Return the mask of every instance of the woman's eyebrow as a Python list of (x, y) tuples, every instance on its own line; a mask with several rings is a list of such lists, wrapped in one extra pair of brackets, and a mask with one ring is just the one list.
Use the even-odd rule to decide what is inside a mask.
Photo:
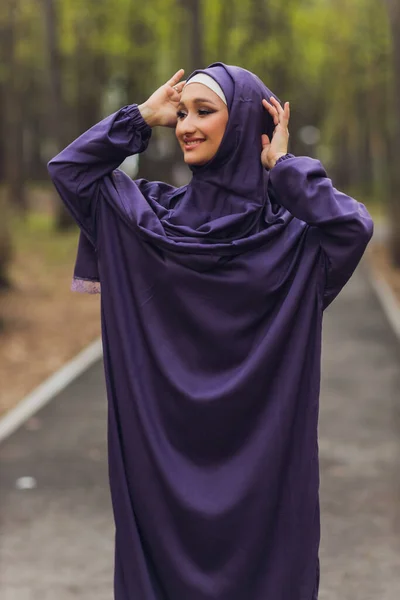
[[(217, 106), (212, 100), (205, 98), (194, 98), (196, 99), (192, 100), (192, 103), (197, 104), (206, 102), (214, 105)], [(178, 106), (183, 105), (185, 105), (185, 103), (181, 101)]]

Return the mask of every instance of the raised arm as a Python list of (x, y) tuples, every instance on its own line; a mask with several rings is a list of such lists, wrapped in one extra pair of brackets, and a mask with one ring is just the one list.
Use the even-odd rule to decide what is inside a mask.
[(308, 157), (296, 157), (287, 154), (271, 169), (269, 183), (278, 203), (285, 207), (295, 217), (317, 228), (321, 247), (325, 256), (325, 277), (324, 309), (330, 304), (351, 276), (359, 262), (373, 233), (373, 222), (365, 206), (361, 203), (334, 188), (323, 167), (319, 161)]
[(158, 125), (173, 126), (182, 87), (184, 82), (178, 83), (184, 71), (180, 69), (168, 82), (162, 86), (142, 105), (133, 104), (125, 107), (98, 123), (80, 136), (48, 163), (48, 170), (51, 178), (63, 201), (81, 228), (92, 241), (94, 241), (94, 214), (102, 182), (129, 156), (145, 150), (151, 137), (152, 127)]
[(143, 118), (137, 105), (133, 104), (122, 108), (117, 112), (99, 122), (76, 139), (48, 163), (48, 170), (51, 178), (62, 200), (82, 230), (91, 241), (95, 244), (95, 213), (101, 184), (128, 156), (145, 150), (151, 137), (152, 130)]
[(133, 104), (122, 108), (117, 112), (102, 120), (80, 136), (48, 163), (49, 174), (56, 185), (60, 184), (71, 193), (84, 197), (92, 195), (95, 191), (95, 187), (103, 177), (109, 174), (123, 162), (127, 156), (143, 151), (147, 146), (152, 130), (143, 118), (137, 105)]
[(283, 206), (295, 217), (317, 228), (321, 247), (325, 258), (325, 283), (323, 303), (324, 309), (329, 305), (351, 276), (360, 260), (373, 233), (373, 222), (364, 205), (335, 189), (319, 161), (308, 157), (295, 157), (287, 152), (289, 135), (288, 126), (290, 115), (290, 106), (287, 101), (283, 106), (273, 97), (268, 100), (263, 99), (262, 104), (273, 120), (275, 128), (272, 140), (264, 133), (261, 137), (262, 148), (261, 161), (264, 167), (270, 172), (269, 187), (277, 202)]

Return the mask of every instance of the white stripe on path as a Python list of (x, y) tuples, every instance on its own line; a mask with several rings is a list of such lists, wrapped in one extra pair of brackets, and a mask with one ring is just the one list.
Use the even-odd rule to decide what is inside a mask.
[(93, 364), (102, 357), (102, 345), (101, 338), (98, 338), (75, 357), (52, 375), (41, 384), (27, 396), (13, 409), (4, 415), (0, 420), (0, 443), (8, 437), (33, 415), (43, 407), (75, 379)]

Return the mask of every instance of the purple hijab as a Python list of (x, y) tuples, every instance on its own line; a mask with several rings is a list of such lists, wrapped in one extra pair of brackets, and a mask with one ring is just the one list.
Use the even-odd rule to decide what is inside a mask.
[[(228, 103), (229, 119), (223, 139), (216, 155), (204, 166), (189, 166), (194, 176), (187, 186), (172, 189), (167, 197), (154, 201), (145, 193), (145, 197), (155, 214), (142, 233), (166, 250), (184, 254), (175, 258), (198, 270), (207, 270), (217, 263), (226, 260), (228, 256), (246, 251), (264, 243), (283, 228), (291, 217), (284, 208), (270, 203), (267, 195), (268, 175), (260, 162), (261, 148), (261, 133), (267, 133), (271, 139), (274, 128), (272, 119), (261, 103), (263, 98), (270, 99), (273, 94), (256, 75), (242, 68), (215, 63), (202, 70), (196, 70), (188, 77), (187, 81), (197, 73), (205, 73), (214, 78), (224, 91)], [(93, 293), (100, 292), (99, 278), (94, 246), (87, 237), (81, 234), (72, 287), (74, 291)]]
[(338, 294), (355, 269), (372, 234), (373, 223), (364, 205), (334, 188), (319, 160), (285, 155), (268, 174), (261, 166), (261, 132), (272, 134), (273, 123), (260, 102), (272, 94), (256, 76), (243, 69), (218, 63), (203, 70), (219, 82), (229, 102), (229, 119), (219, 151), (207, 165), (192, 168), (193, 178), (188, 185), (178, 189), (159, 181), (132, 180), (117, 168), (127, 155), (145, 151), (152, 133), (135, 104), (123, 108), (88, 130), (49, 163), (49, 172), (61, 197), (82, 230), (74, 278), (81, 288), (100, 286), (103, 351), (109, 410), (108, 425), (109, 473), (115, 528), (115, 600), (317, 600), (319, 579), (318, 551), (320, 534), (318, 442), (317, 437), (323, 311)]

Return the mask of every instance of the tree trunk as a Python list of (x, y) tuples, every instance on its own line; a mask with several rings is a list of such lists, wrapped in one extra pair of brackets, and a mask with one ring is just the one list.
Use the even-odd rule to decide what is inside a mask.
[(20, 82), (23, 76), (22, 68), (17, 62), (15, 54), (15, 46), (17, 33), (16, 28), (16, 22), (17, 0), (8, 0), (7, 10), (8, 14), (8, 23), (4, 30), (2, 42), (2, 53), (5, 58), (4, 64), (8, 66), (6, 78), (5, 95), (5, 138), (7, 142), (5, 146), (5, 178), (8, 197), (11, 205), (23, 213), (26, 211), (25, 176), (23, 150), (23, 117), (22, 96)]
[(42, 115), (42, 109), (41, 108), (47, 97), (43, 94), (42, 83), (36, 70), (32, 70), (29, 74), (29, 81), (27, 84), (25, 94), (25, 113), (27, 117), (27, 122), (26, 133), (27, 137), (26, 142), (26, 169), (27, 177), (30, 182), (42, 182), (47, 179), (47, 171), (43, 159), (42, 152), (46, 131), (43, 130), (45, 124)]
[(204, 60), (203, 41), (201, 7), (201, 0), (190, 0), (187, 3), (191, 21), (191, 30), (192, 36), (191, 49), (190, 47), (191, 53), (192, 70), (199, 68), (203, 68), (207, 65), (203, 64)]
[(10, 282), (8, 274), (8, 269), (12, 256), (12, 247), (9, 223), (7, 207), (7, 203), (4, 197), (0, 197), (0, 210), (2, 216), (0, 222), (0, 291), (10, 288)]
[[(50, 129), (50, 137), (52, 140), (55, 154), (62, 150), (65, 145), (66, 138), (64, 129), (65, 113), (62, 89), (62, 63), (58, 45), (58, 26), (57, 17), (54, 0), (43, 0), (43, 5), (46, 28), (47, 40), (46, 38), (49, 74), (49, 115), (48, 122)], [(58, 229), (68, 229), (74, 222), (71, 216), (61, 202), (58, 202), (57, 207), (56, 225)]]
[(400, 0), (386, 0), (392, 36), (393, 58), (393, 87), (392, 91), (393, 105), (393, 118), (390, 127), (389, 168), (389, 206), (390, 240), (389, 240), (391, 256), (394, 264), (400, 268), (400, 171), (399, 167), (400, 161), (400, 121), (397, 114), (400, 101)]
[(234, 12), (235, 8), (233, 4), (225, 1), (221, 4), (219, 19), (219, 34), (217, 43), (216, 56), (218, 57), (218, 61), (227, 63), (229, 60), (229, 49), (228, 45), (229, 41), (227, 33), (233, 27), (234, 19)]

